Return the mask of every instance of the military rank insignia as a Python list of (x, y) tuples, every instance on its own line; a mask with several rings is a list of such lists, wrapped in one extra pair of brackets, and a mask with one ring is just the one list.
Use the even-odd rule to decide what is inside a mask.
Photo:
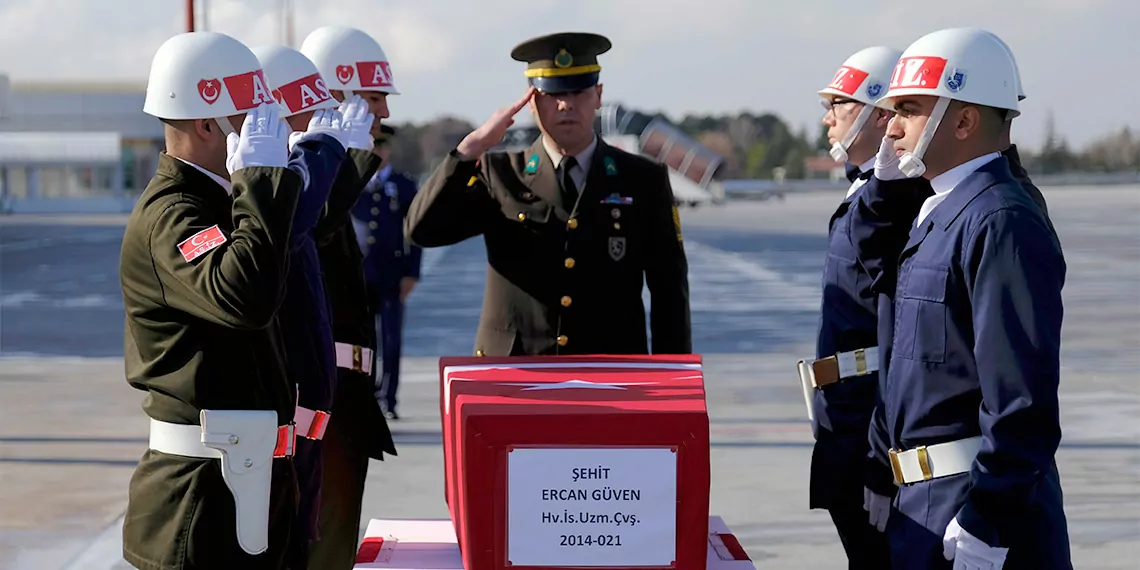
[(525, 171), (528, 174), (534, 174), (537, 172), (539, 163), (539, 157), (537, 153), (530, 157), (526, 164)]
[(610, 176), (616, 175), (618, 173), (616, 165), (612, 157), (606, 156), (604, 159), (604, 165), (606, 174)]
[(679, 212), (678, 208), (675, 204), (672, 208), (673, 220), (677, 237), (678, 242), (683, 242), (681, 227)]

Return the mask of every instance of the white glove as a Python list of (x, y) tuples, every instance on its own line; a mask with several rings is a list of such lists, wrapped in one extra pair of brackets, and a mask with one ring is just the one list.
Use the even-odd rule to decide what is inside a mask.
[(881, 180), (885, 181), (902, 179), (907, 178), (899, 169), (899, 157), (897, 156), (893, 147), (893, 141), (888, 137), (884, 136), (881, 143), (879, 151), (876, 157), (874, 168), (874, 175)]
[(991, 547), (962, 528), (955, 518), (949, 523), (943, 538), (945, 559), (954, 561), (953, 570), (1000, 570), (1003, 566), (1008, 552), (1008, 548)]
[(289, 142), (289, 152), (291, 153), (295, 144), (300, 141), (314, 138), (317, 134), (324, 134), (333, 137), (343, 148), (347, 147), (347, 133), (343, 130), (341, 113), (335, 109), (320, 109), (315, 112), (309, 122), (306, 131), (290, 135)]
[(279, 118), (278, 105), (274, 103), (261, 105), (248, 112), (243, 122), (240, 133), (230, 133), (227, 137), (227, 169), (231, 175), (244, 168), (261, 166), (268, 167), (285, 167), (288, 159), (288, 139), (291, 131), (287, 123)]
[(354, 95), (343, 102), (338, 109), (343, 117), (341, 127), (345, 135), (346, 147), (370, 151), (373, 147), (374, 141), (370, 130), (376, 117), (370, 113), (367, 102), (360, 95)]
[(864, 510), (868, 511), (869, 515), (869, 523), (881, 532), (885, 531), (890, 512), (891, 504), (891, 499), (886, 496), (879, 495), (865, 487), (864, 490)]

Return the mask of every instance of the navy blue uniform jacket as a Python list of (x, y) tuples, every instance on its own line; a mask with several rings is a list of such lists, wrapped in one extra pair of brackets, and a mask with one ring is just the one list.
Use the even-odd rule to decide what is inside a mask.
[[(379, 171), (371, 178), (353, 209), (353, 216), (368, 226), (365, 233), (357, 238), (366, 240), (367, 252), (364, 258), (364, 275), (369, 287), (371, 299), (374, 303), (380, 296), (393, 297), (398, 296), (400, 281), (407, 276), (419, 280), (422, 255), (422, 248), (405, 242), (403, 229), (404, 219), (417, 190), (415, 182), (410, 178), (400, 173), (391, 171), (389, 167)], [(383, 179), (384, 174), (389, 172), (387, 179)]]
[(1004, 569), (1071, 568), (1068, 537), (1055, 454), (1060, 438), (1058, 395), (1062, 290), (1066, 269), (1058, 239), (1045, 215), (1013, 177), (1005, 156), (992, 160), (964, 179), (912, 233), (900, 257), (893, 309), (892, 344), (885, 380), (881, 382), (883, 408), (877, 411), (871, 437), (875, 456), (886, 457), (887, 446), (902, 450), (982, 435), (983, 443), (970, 472), (902, 487), (898, 490), (897, 509), (888, 524), (897, 563), (919, 567), (941, 557), (941, 535), (955, 516), (963, 528), (989, 545), (1010, 548)]
[[(872, 287), (884, 278), (884, 266), (896, 260), (906, 240), (907, 231), (924, 199), (933, 193), (925, 180), (882, 181), (868, 171), (859, 176), (868, 181), (841, 203), (831, 220), (827, 259), (823, 277), (823, 297), (817, 348), (817, 358), (878, 345), (876, 294)], [(809, 506), (813, 508), (833, 508), (841, 497), (862, 504), (865, 462), (870, 447), (867, 436), (871, 416), (876, 402), (878, 375), (874, 373), (849, 379), (813, 392), (817, 442), (813, 449)]]
[[(872, 410), (877, 379), (875, 373), (865, 376), (847, 379), (822, 389), (816, 389), (813, 394), (813, 409), (816, 423), (813, 427), (816, 438), (811, 461), (809, 507), (828, 509), (835, 507), (845, 499), (849, 503), (862, 501), (862, 485), (861, 468), (869, 447), (866, 436)], [(859, 263), (852, 232), (852, 210), (859, 196), (875, 183), (871, 171), (859, 175), (857, 168), (853, 173), (866, 182), (840, 203), (829, 222), (829, 242), (822, 279), (822, 299), (817, 341), (816, 357), (821, 358), (876, 345), (876, 300), (869, 290), (870, 279)]]
[(294, 153), (304, 172), (304, 184), (295, 213), (290, 241), (290, 260), (287, 274), (285, 299), (278, 313), (283, 332), (288, 374), (291, 381), (299, 386), (298, 399), (301, 406), (313, 410), (330, 411), (335, 387), (335, 356), (328, 301), (313, 230), (325, 207), (335, 177), (346, 156), (344, 147), (329, 135), (317, 135), (311, 139), (298, 141)]

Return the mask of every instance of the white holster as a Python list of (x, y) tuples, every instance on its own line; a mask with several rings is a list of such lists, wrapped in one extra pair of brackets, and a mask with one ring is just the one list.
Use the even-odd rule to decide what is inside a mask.
[(798, 374), (801, 380), (801, 384), (809, 421), (814, 422), (813, 400), (814, 388), (811, 378), (810, 359), (800, 359), (797, 363)]
[(200, 425), (167, 423), (151, 418), (150, 448), (167, 454), (208, 459), (220, 459), (220, 472), (233, 497), (235, 506), (237, 540), (242, 549), (253, 556), (268, 550), (268, 530), (273, 461), (280, 431), (277, 425), (277, 412), (272, 410), (201, 410)]
[(276, 410), (201, 410), (201, 440), (203, 445), (221, 452), (221, 474), (234, 499), (237, 540), (242, 549), (251, 554), (258, 554), (267, 550), (269, 517), (274, 452), (278, 435)]

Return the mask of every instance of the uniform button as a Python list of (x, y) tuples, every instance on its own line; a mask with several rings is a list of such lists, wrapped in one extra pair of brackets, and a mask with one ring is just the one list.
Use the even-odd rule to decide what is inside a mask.
[(373, 207), (372, 209), (371, 207), (370, 213), (373, 215), (378, 215), (380, 211), (379, 208), (375, 207)]
[(575, 264), (575, 260), (569, 257), (565, 259), (564, 264), (566, 268), (573, 268)]
[(564, 307), (568, 307), (571, 305), (572, 301), (571, 297), (567, 296), (563, 296), (561, 299), (561, 305)]
[(572, 218), (568, 220), (567, 224), (568, 228), (572, 230), (577, 228), (578, 226), (578, 221), (576, 218)]
[(378, 228), (378, 224), (374, 221), (370, 221), (368, 225), (369, 229), (374, 230)]
[(568, 343), (568, 337), (565, 335), (561, 335), (557, 337), (557, 342), (559, 346), (566, 346)]
[(375, 237), (369, 236), (366, 241), (367, 241), (368, 244), (374, 244), (376, 241)]
[(613, 225), (614, 229), (616, 230), (620, 230), (621, 228), (621, 224), (617, 222), (616, 221)]
[(372, 195), (372, 199), (375, 201), (380, 201), (381, 199), (381, 195), (378, 193), (373, 193)]
[(394, 250), (393, 255), (398, 258), (402, 256), (402, 250)]
[(480, 350), (476, 350), (476, 356), (479, 357), (483, 357), (484, 355), (484, 351)]
[(518, 213), (517, 217), (520, 221), (524, 221), (528, 218), (527, 217), (526, 213), (522, 212)]

